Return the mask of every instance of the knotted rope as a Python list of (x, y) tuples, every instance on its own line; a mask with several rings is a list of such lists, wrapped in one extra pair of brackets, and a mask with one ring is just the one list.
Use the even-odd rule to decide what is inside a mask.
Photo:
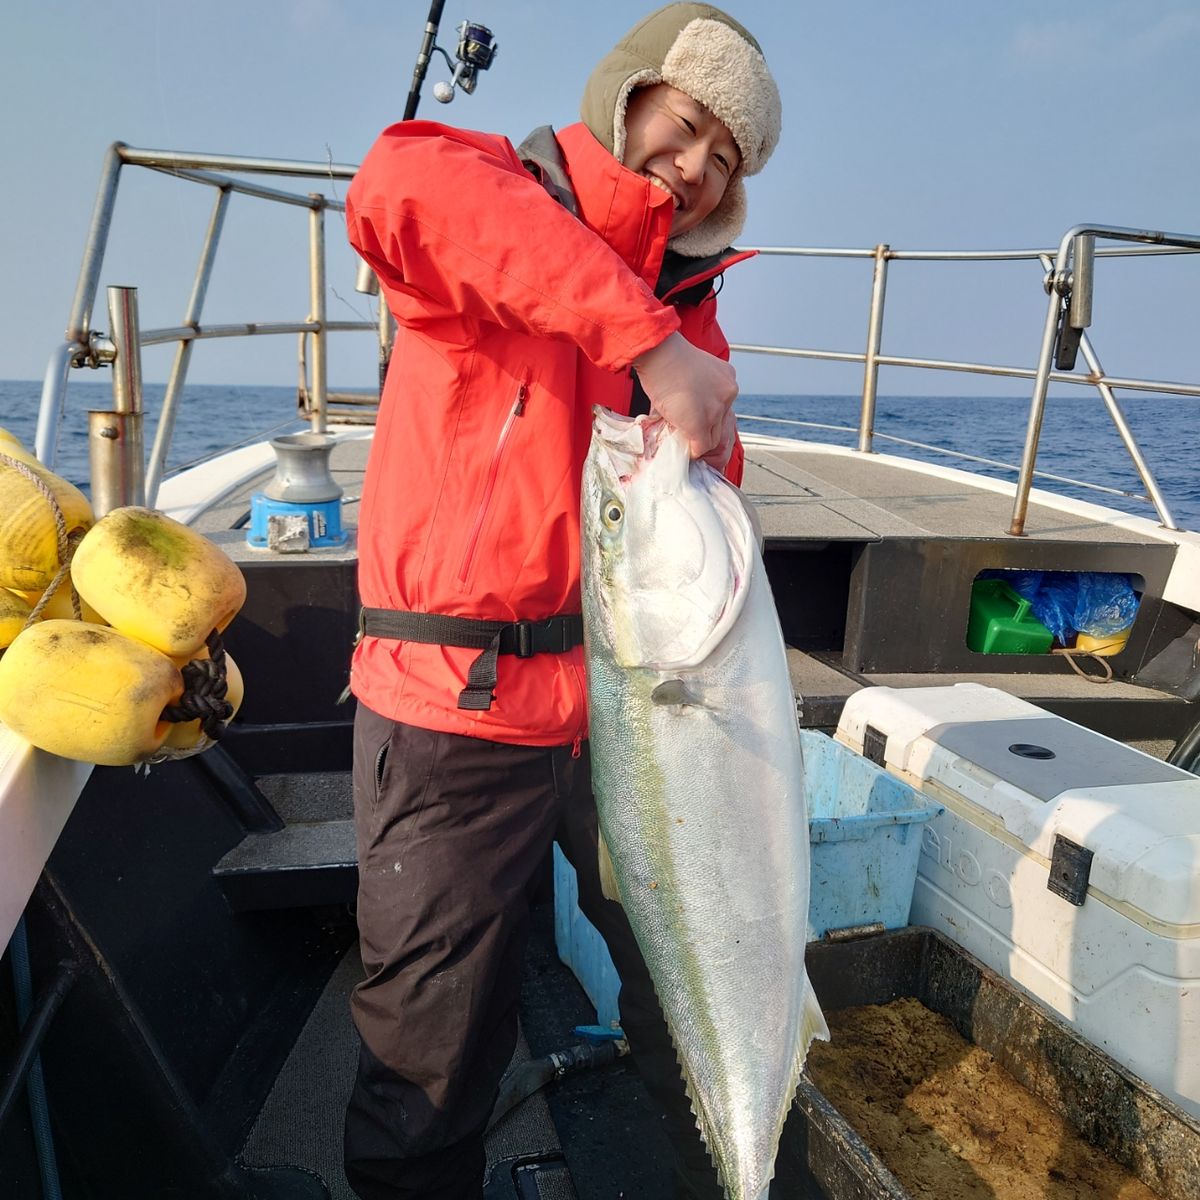
[(209, 739), (216, 741), (223, 735), (226, 723), (233, 713), (233, 706), (227, 699), (227, 677), (226, 654), (218, 632), (215, 628), (205, 640), (211, 657), (189, 661), (182, 669), (184, 692), (177, 704), (166, 706), (161, 715), (163, 720), (174, 723), (189, 722), (200, 718), (202, 731)]

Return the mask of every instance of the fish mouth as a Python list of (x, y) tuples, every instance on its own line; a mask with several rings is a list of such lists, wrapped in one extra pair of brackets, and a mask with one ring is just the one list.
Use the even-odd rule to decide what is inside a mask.
[(595, 406), (593, 420), (593, 431), (595, 447), (603, 450), (609, 470), (623, 488), (629, 483), (646, 448), (644, 418), (626, 417), (600, 406)]
[(643, 415), (636, 417), (628, 417), (597, 405), (594, 411), (593, 428), (594, 435), (604, 448), (614, 474), (625, 487), (637, 472), (655, 459), (661, 448), (669, 442), (671, 430), (663, 419), (656, 415)]

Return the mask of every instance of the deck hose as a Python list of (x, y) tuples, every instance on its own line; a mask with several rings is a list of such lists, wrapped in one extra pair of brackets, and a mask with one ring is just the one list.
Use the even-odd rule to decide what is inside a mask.
[(622, 1038), (610, 1038), (595, 1044), (578, 1044), (542, 1057), (517, 1064), (502, 1079), (496, 1102), (487, 1126), (487, 1132), (497, 1125), (504, 1116), (552, 1080), (580, 1071), (607, 1065), (628, 1052), (628, 1043)]

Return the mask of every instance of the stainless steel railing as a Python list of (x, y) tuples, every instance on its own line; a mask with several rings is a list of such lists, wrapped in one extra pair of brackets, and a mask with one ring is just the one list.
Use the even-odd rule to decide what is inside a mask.
[[(1030, 489), (1035, 475), (1119, 495), (1129, 493), (1035, 470), (1047, 392), (1050, 381), (1096, 388), (1148, 494), (1141, 498), (1152, 503), (1164, 528), (1179, 528), (1116, 398), (1115, 388), (1200, 397), (1200, 384), (1106, 376), (1084, 327), (1074, 328), (1077, 346), (1089, 370), (1086, 375), (1054, 369), (1056, 346), (1070, 325), (1076, 273), (1086, 277), (1089, 323), (1092, 259), (1103, 258), (1193, 253), (1200, 251), (1200, 236), (1082, 224), (1065, 233), (1057, 250), (946, 251), (898, 251), (883, 243), (871, 249), (753, 246), (763, 256), (872, 259), (874, 266), (868, 312), (866, 349), (861, 353), (733, 342), (731, 349), (745, 353), (858, 364), (864, 367), (857, 450), (869, 454), (879, 433), (874, 429), (879, 367), (883, 366), (924, 369), (1033, 380), (1033, 392), (1021, 465), (1010, 465), (921, 444), (923, 449), (1013, 470), (1019, 476), (1009, 534), (1023, 536)], [(1038, 262), (1043, 269), (1043, 287), (1051, 298), (1036, 368), (881, 354), (889, 264), (893, 262), (992, 262), (1023, 260)], [(1095, 237), (1142, 245), (1094, 248)], [(899, 437), (886, 439), (903, 444), (919, 446)]]
[[(302, 179), (350, 180), (357, 169), (355, 165), (129, 148), (118, 141), (107, 152), (64, 341), (53, 350), (43, 383), (35, 447), (38, 459), (53, 466), (70, 370), (85, 366), (114, 365), (114, 412), (96, 415), (89, 438), (93, 499), (98, 514), (119, 503), (154, 503), (163, 474), (195, 342), (207, 339), (292, 334), (307, 338), (312, 348), (300, 358), (311, 373), (311, 385), (300, 388), (309, 401), (309, 419), (314, 432), (325, 431), (328, 405), (327, 338), (330, 332), (370, 330), (379, 336), (383, 356), (392, 331), (389, 321), (329, 321), (326, 310), (326, 253), (324, 224), (326, 211), (344, 211), (344, 204), (317, 192), (298, 194), (227, 174), (286, 176)], [(139, 329), (135, 288), (109, 288), (110, 337), (93, 330), (94, 310), (122, 172), (126, 166), (144, 167), (217, 190), (182, 324), (160, 329)], [(231, 197), (235, 194), (309, 209), (309, 312), (306, 320), (203, 325), (201, 319)], [(143, 467), (140, 347), (166, 343), (177, 345), (149, 460)], [(118, 323), (117, 313), (133, 316)]]
[[(89, 433), (94, 493), (104, 505), (141, 499), (153, 504), (162, 478), (195, 342), (207, 339), (285, 334), (300, 334), (301, 391), (314, 432), (325, 430), (328, 409), (327, 338), (330, 332), (371, 330), (377, 334), (381, 361), (386, 362), (393, 326), (382, 304), (379, 321), (329, 321), (326, 310), (326, 255), (324, 221), (326, 211), (344, 211), (344, 204), (317, 192), (302, 194), (272, 187), (240, 176), (286, 176), (303, 179), (350, 180), (355, 165), (130, 148), (119, 141), (107, 153), (64, 342), (52, 352), (43, 386), (36, 441), (37, 457), (52, 466), (70, 368), (114, 363), (114, 410)], [(1094, 259), (1200, 252), (1200, 236), (1084, 224), (1065, 233), (1057, 250), (903, 251), (882, 243), (872, 249), (754, 246), (763, 256), (871, 260), (873, 264), (865, 348), (862, 352), (738, 343), (731, 348), (742, 353), (859, 364), (864, 368), (856, 449), (869, 454), (880, 434), (874, 425), (880, 367), (912, 368), (1031, 380), (1034, 387), (1020, 466), (959, 456), (1017, 472), (1016, 494), (1009, 533), (1022, 535), (1034, 475), (1124, 495), (1119, 490), (1035, 471), (1047, 393), (1050, 382), (1096, 388), (1127, 452), (1163, 526), (1179, 528), (1116, 398), (1116, 389), (1200, 397), (1200, 384), (1106, 376), (1088, 335)], [(1040, 264), (1049, 304), (1036, 366), (1026, 367), (882, 353), (888, 277), (893, 262), (979, 263), (1023, 260)], [(139, 166), (217, 190), (182, 324), (149, 330), (138, 329), (136, 298), (126, 289), (109, 289), (111, 337), (93, 331), (94, 307), (123, 167)], [(201, 319), (231, 196), (238, 195), (309, 209), (309, 314), (303, 321), (202, 324)], [(175, 342), (176, 351), (151, 452), (142, 476), (140, 347)], [(1083, 355), (1087, 374), (1054, 366), (1066, 342)], [(1134, 245), (1095, 247), (1095, 238)], [(339, 393), (332, 398), (353, 404), (363, 398)], [(935, 446), (921, 449), (954, 454)], [(890, 436), (889, 441), (919, 446)]]

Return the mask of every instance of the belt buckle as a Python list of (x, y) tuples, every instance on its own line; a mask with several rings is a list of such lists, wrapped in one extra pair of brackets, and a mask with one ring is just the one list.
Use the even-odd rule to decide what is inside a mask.
[(535, 652), (533, 644), (533, 623), (527, 620), (515, 622), (516, 640), (516, 657), (524, 659), (533, 656)]

